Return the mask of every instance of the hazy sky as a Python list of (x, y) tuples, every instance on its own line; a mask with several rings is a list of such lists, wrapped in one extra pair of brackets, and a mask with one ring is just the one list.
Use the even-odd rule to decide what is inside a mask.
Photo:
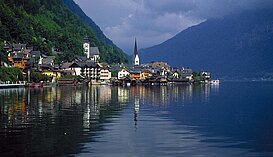
[(96, 24), (100, 26), (105, 35), (111, 39), (118, 46), (128, 53), (132, 55), (134, 43), (134, 38), (136, 37), (138, 41), (138, 48), (144, 48), (158, 44), (172, 37), (181, 31), (189, 27), (200, 23), (211, 17), (218, 17), (239, 11), (249, 9), (255, 9), (267, 7), (273, 7), (273, 0), (74, 0), (83, 10), (86, 14), (94, 20)]

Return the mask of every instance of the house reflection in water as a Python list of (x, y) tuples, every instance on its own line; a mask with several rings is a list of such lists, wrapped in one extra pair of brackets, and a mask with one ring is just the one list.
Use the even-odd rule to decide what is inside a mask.
[[(193, 93), (193, 85), (184, 85), (180, 86), (172, 86), (172, 88), (170, 92), (171, 92), (171, 100), (173, 100), (175, 102), (180, 102), (178, 101), (182, 102), (182, 106), (183, 105), (188, 102), (191, 102), (192, 101)], [(178, 100), (181, 99), (182, 99), (182, 101)]]
[[(8, 124), (4, 124), (5, 126), (3, 127), (7, 128), (9, 124), (24, 123), (27, 121), (27, 117), (26, 116), (27, 114), (26, 101), (23, 95), (25, 95), (25, 89), (21, 88), (17, 88), (19, 89), (0, 89), (0, 101), (1, 99), (0, 106), (0, 116), (3, 117), (7, 117)], [(4, 104), (12, 104), (10, 105), (2, 105)], [(20, 119), (17, 118), (17, 116), (20, 116)], [(12, 98), (9, 97), (12, 95)]]
[(135, 128), (137, 128), (138, 114), (139, 114), (140, 102), (139, 97), (137, 94), (134, 98), (134, 116)]
[(129, 88), (124, 87), (124, 88), (119, 86), (117, 87), (118, 93), (118, 101), (120, 105), (124, 105), (128, 103), (129, 101)]
[(211, 95), (210, 88), (210, 84), (202, 84), (200, 85), (196, 88), (200, 88), (196, 90), (199, 91), (200, 97), (201, 97), (201, 101), (205, 102), (209, 102), (210, 100), (210, 93)]
[[(40, 156), (66, 156), (66, 153), (71, 150), (75, 152), (81, 149), (81, 145), (78, 143), (83, 143), (89, 140), (94, 140), (95, 134), (102, 130), (106, 129), (104, 123), (109, 123), (124, 114), (123, 109), (129, 109), (130, 114), (136, 130), (140, 125), (142, 113), (141, 109), (146, 108), (143, 104), (158, 108), (169, 108), (172, 101), (172, 105), (186, 105), (190, 104), (197, 99), (204, 101), (209, 101), (210, 94), (218, 94), (219, 88), (206, 85), (172, 85), (170, 86), (136, 86), (126, 87), (104, 86), (78, 87), (57, 87), (37, 89), (25, 88), (27, 89), (0, 89), (0, 118), (1, 126), (0, 130), (1, 145), (11, 149), (23, 151), (29, 147), (30, 154), (35, 154), (38, 149)], [(60, 146), (63, 154), (59, 154), (55, 148)], [(13, 141), (7, 146), (7, 141)], [(21, 156), (27, 156), (26, 153)], [(36, 139), (30, 141), (29, 139)]]
[(133, 101), (134, 119), (136, 126), (138, 121), (141, 104), (149, 104), (153, 106), (158, 106), (167, 107), (170, 103), (170, 101), (179, 102), (179, 105), (185, 105), (191, 103), (194, 96), (199, 97), (201, 101), (208, 102), (211, 93), (215, 94), (219, 93), (219, 86), (201, 85), (174, 85), (172, 86), (149, 86), (121, 87), (103, 86), (81, 87), (61, 87), (37, 89), (11, 89), (5, 90), (1, 89), (0, 93), (1, 101), (0, 111), (1, 117), (7, 116), (8, 123), (18, 123), (25, 122), (29, 119), (25, 117), (33, 115), (41, 117), (45, 116), (49, 114), (51, 115), (53, 119), (61, 114), (65, 114), (67, 112), (82, 112), (83, 128), (89, 128), (91, 124), (99, 123), (101, 117), (102, 107), (105, 109), (110, 108), (112, 104), (118, 104), (121, 110), (123, 106), (130, 105), (129, 103)]

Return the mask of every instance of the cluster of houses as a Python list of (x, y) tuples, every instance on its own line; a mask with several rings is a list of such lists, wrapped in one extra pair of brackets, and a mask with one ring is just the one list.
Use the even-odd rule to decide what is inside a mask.
[(129, 69), (123, 69), (118, 72), (118, 76), (116, 80), (114, 80), (115, 85), (116, 84), (133, 84), (131, 85), (140, 84), (157, 84), (164, 85), (168, 83), (193, 83), (194, 79), (193, 78), (193, 74), (192, 69), (186, 68), (179, 69), (175, 68), (172, 68), (165, 63), (163, 62), (154, 62), (152, 63), (146, 64), (138, 67), (134, 67)]
[(52, 82), (57, 82), (58, 80), (62, 80), (62, 76), (68, 75), (72, 75), (77, 76), (83, 80), (87, 82), (91, 82), (94, 84), (109, 83), (111, 78), (111, 73), (109, 65), (105, 63), (100, 63), (100, 53), (98, 47), (91, 47), (88, 38), (85, 38), (84, 41), (83, 46), (86, 57), (79, 57), (71, 62), (65, 62), (60, 65), (55, 64), (55, 56), (47, 56), (39, 51), (33, 50), (33, 47), (29, 47), (25, 44), (9, 44), (11, 45), (5, 44), (4, 49), (8, 55), (8, 60), (11, 66), (20, 68), (21, 70), (28, 71), (32, 70), (48, 76), (51, 78)]
[[(197, 80), (194, 80), (193, 70), (189, 68), (174, 68), (168, 65), (167, 63), (163, 62), (153, 62), (146, 64), (141, 64), (140, 66), (140, 58), (138, 54), (137, 45), (136, 41), (135, 39), (135, 43), (133, 59), (133, 66), (130, 68), (124, 68), (120, 70), (119, 70), (117, 78), (113, 80), (112, 81), (113, 84), (119, 84), (125, 85), (130, 84), (134, 85), (139, 84), (155, 84), (164, 85), (168, 83), (172, 83), (176, 84), (181, 83), (192, 83)], [(206, 72), (201, 72), (200, 75), (200, 80), (206, 82), (210, 81), (210, 73)]]
[(7, 52), (8, 56), (8, 62), (9, 60), (11, 66), (13, 67), (17, 67), (24, 71), (29, 70), (39, 71), (40, 72), (46, 75), (48, 75), (55, 78), (60, 77), (60, 71), (58, 71), (59, 67), (57, 67), (59, 66), (54, 64), (55, 56), (48, 56), (38, 51), (33, 50), (33, 47), (30, 47), (25, 44), (9, 44), (11, 45), (6, 44), (4, 47), (4, 51)]
[[(55, 58), (54, 56), (47, 56), (43, 54), (39, 51), (34, 51), (33, 47), (29, 47), (25, 44), (17, 44), (5, 45), (4, 49), (8, 54), (8, 59), (10, 63), (13, 67), (18, 67), (23, 70), (27, 70), (31, 69), (39, 72), (52, 78), (52, 82), (57, 82), (61, 84), (75, 84), (76, 79), (72, 78), (60, 78), (63, 76), (68, 75), (72, 75), (77, 76), (79, 82), (83, 82), (93, 84), (114, 84), (118, 85), (131, 84), (156, 84), (179, 83), (190, 83), (194, 82), (193, 71), (189, 68), (184, 68), (180, 69), (171, 67), (167, 63), (163, 62), (153, 62), (146, 64), (140, 64), (140, 59), (138, 53), (136, 39), (135, 42), (133, 64), (131, 67), (127, 67), (120, 65), (116, 65), (111, 67), (106, 63), (100, 63), (100, 53), (98, 47), (91, 47), (90, 42), (88, 38), (84, 38), (83, 47), (86, 57), (79, 57), (71, 62), (65, 62), (60, 65), (56, 65), (54, 62)], [(210, 80), (210, 74), (207, 72), (202, 72), (201, 75), (203, 81)], [(117, 72), (117, 76), (112, 77), (112, 71)]]

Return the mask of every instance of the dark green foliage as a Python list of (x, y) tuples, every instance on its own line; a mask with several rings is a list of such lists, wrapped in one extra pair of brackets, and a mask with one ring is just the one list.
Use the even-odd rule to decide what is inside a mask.
[(15, 68), (1, 67), (0, 70), (0, 80), (4, 82), (7, 81), (13, 82), (20, 81), (24, 81), (25, 79), (25, 77), (22, 72), (19, 68)]
[(100, 46), (100, 51), (106, 53), (102, 53), (101, 57), (103, 61), (105, 61), (109, 63), (120, 63), (120, 62), (124, 63), (128, 63), (128, 60), (129, 56), (128, 56), (122, 52), (122, 50), (117, 47), (113, 42), (104, 35), (100, 28), (96, 25), (92, 19), (88, 17), (76, 3), (72, 0), (63, 0), (64, 4), (69, 8), (69, 10), (79, 17), (81, 20), (93, 30), (96, 36), (101, 42), (100, 44), (107, 45), (105, 46)]
[(118, 77), (118, 74), (119, 70), (115, 70), (111, 71), (112, 78), (113, 77)]
[[(92, 29), (83, 22), (65, 6), (62, 0), (0, 0), (0, 41), (6, 41), (10, 43), (25, 43), (34, 46), (34, 49), (39, 50), (48, 55), (52, 55), (52, 48), (63, 53), (57, 58), (60, 60), (71, 60), (76, 56), (82, 56), (83, 52), (82, 43), (85, 36), (89, 37), (91, 41), (91, 46), (98, 46), (101, 52), (102, 57), (100, 58), (104, 61), (111, 63), (127, 62), (127, 58), (119, 49), (109, 46), (97, 39), (95, 34)], [(105, 54), (110, 52), (110, 58)], [(114, 49), (111, 51), (108, 49)]]
[(199, 72), (193, 72), (193, 78), (194, 82), (198, 82), (197, 83), (202, 81), (206, 81), (211, 80), (204, 77), (206, 76), (201, 74), (203, 73)]
[(37, 83), (42, 81), (46, 82), (46, 81), (50, 80), (49, 76), (39, 73), (40, 72), (31, 71), (30, 76), (30, 82), (34, 82)]
[(116, 45), (114, 45), (112, 41), (105, 36), (99, 27), (100, 26), (97, 26), (95, 22), (85, 14), (79, 6), (72, 0), (63, 0), (64, 4), (69, 8), (69, 10), (75, 14), (84, 22), (89, 26), (90, 26), (95, 33), (98, 39), (102, 41), (104, 43), (108, 45), (110, 45), (116, 47)]
[[(2, 50), (1, 52), (0, 50), (0, 61), (2, 64), (3, 62), (8, 63), (8, 59), (7, 54), (4, 50), (3, 52), (3, 45), (4, 46), (3, 44), (2, 46), (3, 42), (0, 42), (0, 49), (1, 51)], [(0, 66), (1, 68), (1, 64)]]
[(198, 82), (202, 80), (201, 75), (201, 73), (199, 72), (193, 72), (193, 78), (195, 82)]

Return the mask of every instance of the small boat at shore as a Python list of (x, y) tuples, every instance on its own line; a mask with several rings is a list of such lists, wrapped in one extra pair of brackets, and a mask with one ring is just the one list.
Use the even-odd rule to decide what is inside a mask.
[(43, 83), (36, 83), (32, 82), (34, 83), (27, 83), (27, 87), (34, 88), (42, 88), (43, 87)]
[(211, 79), (210, 84), (217, 85), (220, 83), (220, 80), (216, 79), (218, 80), (212, 80)]

